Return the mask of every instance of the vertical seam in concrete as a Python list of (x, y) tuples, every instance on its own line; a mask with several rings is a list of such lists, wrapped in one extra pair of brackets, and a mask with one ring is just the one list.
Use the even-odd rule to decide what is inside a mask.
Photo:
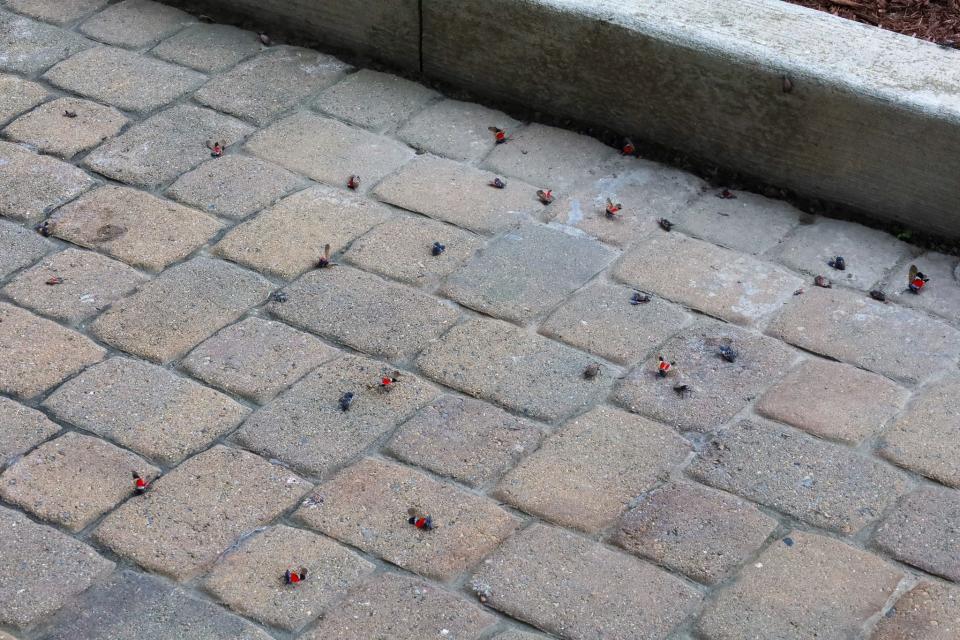
[(419, 22), (418, 29), (418, 44), (419, 66), (419, 71), (422, 75), (424, 69), (423, 60), (423, 28), (424, 24), (423, 9), (423, 0), (418, 0), (418, 18)]

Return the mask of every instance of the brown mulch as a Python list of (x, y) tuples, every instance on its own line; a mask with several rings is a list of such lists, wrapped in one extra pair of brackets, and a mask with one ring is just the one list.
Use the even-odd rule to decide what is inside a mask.
[(942, 45), (960, 48), (960, 0), (785, 0), (792, 3), (823, 11), (845, 18), (868, 24), (906, 35), (930, 41)]

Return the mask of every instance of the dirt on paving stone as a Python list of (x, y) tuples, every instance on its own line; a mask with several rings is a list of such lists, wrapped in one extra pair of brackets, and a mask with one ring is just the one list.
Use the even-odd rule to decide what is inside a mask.
[(960, 48), (960, 0), (785, 0), (791, 3), (827, 12), (840, 17), (875, 26), (902, 34), (933, 42), (944, 46)]

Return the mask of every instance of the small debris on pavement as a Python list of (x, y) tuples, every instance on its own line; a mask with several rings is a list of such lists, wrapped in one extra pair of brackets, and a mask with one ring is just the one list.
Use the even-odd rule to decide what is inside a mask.
[(724, 189), (716, 195), (717, 197), (723, 199), (735, 199), (738, 197), (728, 189)]
[(674, 384), (673, 389), (677, 394), (681, 396), (681, 398), (685, 397), (685, 393), (689, 390), (689, 385), (685, 382), (678, 382)]
[(48, 237), (52, 235), (54, 231), (55, 227), (55, 223), (48, 220), (37, 225), (35, 229), (38, 233), (44, 237)]
[(537, 190), (536, 194), (540, 202), (544, 204), (544, 205), (548, 205), (553, 202), (554, 198), (552, 194), (552, 190)]
[(281, 291), (274, 291), (270, 296), (270, 300), (274, 302), (281, 303), (287, 302), (288, 298), (287, 294)]
[(666, 377), (673, 367), (674, 363), (666, 360), (661, 356), (658, 356), (657, 372), (660, 377)]
[(224, 146), (222, 142), (215, 140), (207, 140), (206, 146), (210, 149), (212, 157), (219, 157), (223, 155)]
[(665, 218), (657, 218), (657, 222), (661, 228), (665, 231), (669, 232), (675, 226), (672, 222)]
[(47, 285), (52, 286), (61, 284), (65, 281), (62, 277), (56, 276), (51, 276), (46, 282)]
[(432, 518), (431, 516), (421, 512), (421, 510), (415, 507), (410, 507), (408, 510), (408, 523), (419, 529), (429, 531), (433, 529)]
[(149, 487), (149, 483), (140, 476), (137, 471), (132, 471), (132, 477), (134, 481), (134, 493), (137, 495), (142, 495), (147, 491)]
[(919, 271), (916, 265), (911, 265), (909, 272), (908, 288), (912, 293), (917, 294), (920, 292), (929, 280), (929, 279), (924, 273)]
[(352, 190), (356, 190), (360, 184), (360, 177), (357, 175), (351, 175), (348, 180), (347, 183), (348, 188)]
[(499, 177), (495, 177), (489, 184), (494, 187), (498, 189), (502, 189), (506, 187), (506, 182)]
[(330, 267), (336, 265), (330, 261), (331, 246), (328, 242), (324, 247), (324, 253), (318, 261), (316, 267), (321, 269)]
[(436, 256), (440, 256), (446, 249), (445, 245), (441, 244), (441, 243), (437, 241), (433, 243), (431, 250), (431, 255)]
[(720, 345), (719, 350), (719, 355), (726, 361), (731, 363), (735, 362), (739, 354), (728, 345)]
[(838, 256), (828, 262), (828, 265), (837, 270), (844, 271), (846, 267), (845, 259), (841, 256)]
[(77, 117), (77, 113), (75, 111), (71, 110), (65, 110), (63, 114), (64, 117), (71, 118), (75, 118)]
[(874, 289), (869, 292), (870, 297), (875, 300), (882, 302), (886, 302), (886, 295), (883, 291), (878, 289)]
[(791, 547), (795, 544), (793, 539), (789, 537), (784, 537), (783, 542), (786, 546)]
[(492, 594), (492, 588), (489, 584), (474, 577), (470, 585), (471, 588), (478, 597), (481, 603), (485, 603)]
[(297, 570), (287, 570), (284, 575), (284, 583), (287, 585), (291, 585), (299, 583), (306, 580), (308, 573), (307, 568), (302, 567)]
[(630, 304), (635, 306), (641, 304), (649, 302), (651, 299), (650, 295), (645, 293), (639, 292), (634, 292), (630, 300)]
[(260, 42), (264, 45), (268, 47), (272, 45), (272, 41), (270, 37), (264, 32), (260, 32), (258, 35)]
[(502, 144), (508, 140), (508, 136), (504, 130), (494, 126), (490, 126), (489, 130), (494, 133), (495, 141), (496, 144)]
[(624, 143), (621, 149), (621, 154), (628, 156), (634, 155), (636, 152), (636, 148), (633, 142), (629, 138), (625, 138)]
[(606, 206), (605, 213), (607, 218), (611, 219), (615, 219), (618, 215), (622, 208), (622, 204), (612, 202), (612, 200), (608, 198), (606, 201)]
[(339, 400), (339, 405), (340, 409), (344, 412), (349, 411), (351, 406), (354, 399), (354, 392), (345, 392)]
[(784, 75), (782, 78), (782, 89), (783, 93), (788, 94), (792, 92), (793, 88), (793, 82), (789, 76)]
[(794, 296), (798, 296), (804, 294), (805, 292), (804, 288), (801, 287), (794, 291), (793, 294)]
[(819, 287), (826, 288), (832, 288), (832, 284), (829, 279), (822, 275), (817, 275), (814, 280), (814, 284)]
[(595, 362), (590, 364), (583, 370), (583, 378), (590, 380), (597, 378), (601, 372), (601, 365)]

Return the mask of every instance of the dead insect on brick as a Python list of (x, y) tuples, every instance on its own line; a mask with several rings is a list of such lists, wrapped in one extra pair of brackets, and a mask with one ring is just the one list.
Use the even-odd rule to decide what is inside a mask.
[(723, 344), (718, 347), (718, 352), (721, 358), (722, 358), (728, 362), (733, 363), (737, 360), (738, 354), (730, 345)]
[(347, 187), (352, 190), (356, 190), (360, 185), (360, 177), (357, 175), (351, 175), (347, 182)]
[(45, 284), (51, 286), (62, 284), (65, 280), (61, 277), (57, 276), (53, 276), (46, 280)]
[(77, 115), (76, 111), (70, 110), (66, 110), (63, 112), (63, 116), (67, 118), (75, 118), (78, 116)]
[(400, 382), (401, 374), (399, 370), (395, 370), (389, 375), (382, 376), (378, 386), (379, 389), (384, 392), (388, 392), (395, 388), (396, 385)]
[(272, 302), (281, 303), (287, 302), (288, 298), (287, 294), (282, 291), (276, 291), (270, 294), (270, 299)]
[(794, 86), (792, 80), (789, 76), (785, 75), (782, 78), (782, 89), (783, 93), (788, 94), (792, 92)]
[(421, 530), (429, 531), (434, 528), (431, 516), (422, 512), (418, 507), (410, 507), (407, 512), (408, 516), (408, 523)]
[(489, 184), (489, 185), (498, 189), (504, 189), (507, 183), (499, 177), (495, 177)]
[(601, 372), (601, 366), (599, 363), (593, 362), (586, 367), (583, 372), (583, 378), (590, 380), (597, 378)]
[(874, 289), (869, 292), (870, 297), (875, 300), (882, 302), (886, 302), (886, 295), (883, 291), (878, 289)]
[(297, 570), (287, 570), (284, 575), (284, 584), (289, 585), (297, 584), (306, 580), (308, 573), (307, 568), (302, 567)]
[(43, 237), (50, 237), (54, 233), (55, 227), (55, 223), (49, 220), (47, 220), (35, 226), (35, 230)]
[(258, 33), (258, 37), (260, 41), (263, 45), (268, 47), (272, 45), (272, 39), (264, 32)]
[(645, 293), (639, 292), (634, 292), (630, 300), (630, 304), (635, 306), (641, 304), (648, 303), (651, 299), (650, 295)]
[(137, 495), (143, 495), (148, 489), (150, 483), (140, 476), (137, 471), (132, 471), (132, 476), (134, 483), (134, 493)]
[(672, 222), (665, 218), (658, 218), (657, 221), (658, 225), (665, 231), (670, 232), (673, 227), (676, 226)]
[(539, 200), (542, 204), (547, 205), (551, 204), (554, 200), (554, 196), (552, 194), (552, 190), (537, 190), (536, 194)]
[(354, 398), (354, 392), (346, 392), (340, 397), (339, 402), (339, 407), (341, 411), (345, 412), (349, 411), (353, 402)]
[(817, 275), (814, 280), (814, 285), (823, 288), (832, 288), (832, 284), (829, 279), (822, 275)]
[(837, 270), (844, 271), (846, 267), (845, 259), (841, 256), (837, 256), (828, 262), (828, 265)]
[(509, 139), (505, 130), (502, 129), (495, 126), (491, 126), (487, 128), (494, 134), (495, 144), (501, 144), (505, 142)]
[(915, 294), (919, 294), (919, 293), (930, 279), (924, 273), (919, 271), (916, 265), (911, 265), (909, 270), (908, 281), (908, 290)]
[(446, 249), (445, 245), (437, 241), (433, 243), (431, 250), (431, 256), (440, 256)]
[(224, 144), (220, 141), (211, 139), (206, 141), (206, 146), (210, 149), (212, 157), (219, 157), (223, 155), (224, 148)]
[(673, 369), (675, 363), (668, 361), (661, 356), (658, 356), (657, 361), (657, 374), (661, 377), (666, 377)]
[(804, 288), (801, 287), (793, 292), (793, 296), (796, 296), (803, 295), (805, 292)]
[(718, 193), (716, 197), (723, 199), (737, 199), (737, 197), (734, 193), (727, 189), (724, 189)]
[(331, 262), (330, 256), (331, 254), (331, 246), (328, 242), (324, 247), (324, 251), (322, 256), (318, 261), (316, 266), (321, 269), (328, 268), (336, 265), (336, 263)]
[(685, 393), (689, 390), (689, 385), (684, 382), (676, 382), (673, 387), (674, 392), (678, 394), (681, 398), (685, 397)]
[(625, 138), (623, 144), (621, 148), (621, 153), (626, 156), (631, 156), (635, 154), (637, 150), (634, 144), (629, 138)]
[(618, 218), (618, 215), (622, 208), (622, 203), (614, 203), (610, 198), (606, 198), (606, 203), (605, 214), (608, 219), (614, 219)]

